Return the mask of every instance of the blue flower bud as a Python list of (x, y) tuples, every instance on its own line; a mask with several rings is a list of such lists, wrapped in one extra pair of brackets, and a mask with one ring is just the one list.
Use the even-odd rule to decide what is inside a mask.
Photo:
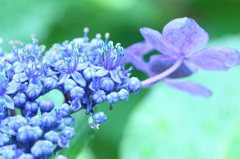
[(72, 111), (72, 109), (67, 103), (63, 103), (58, 109), (60, 110), (62, 116), (64, 117), (70, 115)]
[(32, 84), (31, 84), (27, 87), (26, 92), (27, 96), (31, 99), (35, 99), (39, 97), (41, 91), (41, 87), (40, 89), (39, 86)]
[(52, 100), (48, 99), (41, 99), (38, 104), (42, 113), (45, 112), (51, 112), (54, 107), (54, 102)]
[(27, 125), (27, 123), (28, 123), (26, 119), (20, 115), (16, 115), (18, 116), (11, 117), (11, 118), (8, 124), (9, 127), (16, 132), (17, 132), (20, 127)]
[(69, 140), (75, 136), (75, 133), (74, 128), (70, 127), (66, 127), (61, 131), (61, 135), (67, 139)]
[(104, 77), (100, 79), (100, 88), (103, 90), (108, 92), (113, 90), (114, 86), (114, 82), (108, 77)]
[(106, 93), (102, 90), (98, 90), (93, 94), (92, 99), (95, 103), (99, 104), (103, 103), (106, 99)]
[(38, 110), (38, 102), (36, 101), (27, 101), (24, 106), (24, 113), (27, 114), (27, 112), (31, 112), (31, 114), (36, 114)]
[(0, 147), (6, 145), (10, 140), (10, 138), (8, 134), (2, 133), (0, 131)]
[(53, 145), (50, 141), (44, 140), (38, 140), (33, 146), (31, 149), (31, 151), (32, 155), (36, 158), (48, 159), (49, 157), (53, 155)]
[(84, 89), (78, 86), (77, 86), (73, 88), (72, 88), (70, 92), (70, 97), (73, 99), (77, 98), (80, 99), (84, 96), (85, 92)]
[(38, 127), (31, 127), (27, 125), (25, 126), (24, 126), (18, 129), (17, 139), (20, 141), (21, 141), (26, 144), (32, 143), (33, 142), (39, 139), (42, 135), (42, 130)]
[(68, 159), (68, 158), (62, 155), (58, 155), (55, 159)]
[(93, 119), (96, 124), (103, 124), (107, 118), (107, 116), (103, 113), (105, 112), (98, 112), (93, 114)]
[(130, 78), (127, 84), (127, 87), (129, 91), (134, 93), (138, 93), (141, 88), (142, 88), (142, 84), (139, 80), (139, 79), (135, 77), (131, 77), (133, 78)]
[(73, 88), (78, 85), (77, 84), (77, 83), (71, 79), (68, 79), (68, 81), (67, 79), (65, 83), (64, 81), (64, 89), (67, 93), (68, 92)]
[(49, 77), (45, 79), (44, 82), (44, 87), (50, 90), (51, 90), (57, 87), (57, 80), (55, 78)]
[(19, 108), (23, 108), (22, 107), (26, 102), (26, 95), (23, 93), (17, 93), (14, 97), (13, 99), (15, 107)]
[(55, 115), (51, 113), (44, 113), (41, 118), (41, 122), (43, 127), (47, 129), (50, 129), (55, 127), (56, 125), (57, 127), (57, 120)]
[(88, 67), (85, 69), (84, 68), (83, 75), (86, 80), (90, 80), (94, 78), (95, 76), (96, 70), (94, 68)]
[(18, 159), (34, 159), (33, 155), (31, 154), (25, 154), (25, 153), (21, 155)]
[(72, 127), (74, 126), (75, 122), (74, 118), (70, 116), (66, 116), (68, 117), (63, 118), (63, 120), (58, 127), (59, 130), (61, 130), (65, 127), (67, 126)]
[(107, 99), (109, 103), (109, 104), (113, 104), (118, 102), (118, 93), (114, 92), (111, 93), (107, 95)]
[(37, 126), (40, 127), (41, 127), (41, 117), (40, 117), (36, 115), (36, 116), (31, 117), (29, 121), (29, 125), (33, 127)]
[(118, 92), (118, 96), (121, 101), (127, 101), (129, 96), (129, 92), (127, 90), (123, 89), (122, 89)]
[(5, 159), (15, 159), (16, 157), (16, 152), (13, 150), (7, 150), (3, 152), (2, 157)]
[(54, 144), (57, 144), (58, 143), (59, 135), (57, 132), (53, 131), (51, 131), (47, 132), (44, 136), (44, 139), (50, 141)]

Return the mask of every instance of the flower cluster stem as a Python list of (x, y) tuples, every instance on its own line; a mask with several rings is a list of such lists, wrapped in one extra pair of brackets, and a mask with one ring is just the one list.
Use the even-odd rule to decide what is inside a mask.
[(141, 82), (143, 87), (148, 87), (159, 81), (163, 79), (172, 73), (180, 67), (183, 62), (184, 58), (185, 57), (179, 57), (174, 65), (172, 66), (168, 69), (163, 72), (162, 73), (150, 78), (145, 80)]

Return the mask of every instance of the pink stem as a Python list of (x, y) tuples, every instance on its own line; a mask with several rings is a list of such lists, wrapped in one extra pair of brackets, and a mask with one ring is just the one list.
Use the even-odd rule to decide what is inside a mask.
[(179, 57), (175, 64), (168, 69), (163, 72), (162, 73), (150, 78), (143, 81), (142, 82), (142, 86), (144, 87), (148, 87), (157, 82), (163, 79), (172, 73), (179, 68), (179, 65), (180, 67), (183, 62), (184, 58), (185, 57)]

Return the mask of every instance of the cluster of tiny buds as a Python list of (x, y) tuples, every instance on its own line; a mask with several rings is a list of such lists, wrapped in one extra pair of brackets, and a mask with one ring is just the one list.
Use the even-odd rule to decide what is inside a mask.
[[(69, 146), (69, 140), (75, 136), (75, 132), (73, 128), (75, 121), (71, 115), (81, 110), (85, 110), (86, 114), (90, 114), (89, 126), (94, 129), (98, 129), (108, 118), (104, 112), (96, 112), (96, 106), (106, 101), (110, 104), (110, 109), (113, 109), (113, 104), (119, 101), (127, 101), (130, 93), (137, 93), (142, 87), (141, 82), (135, 77), (130, 77), (132, 67), (126, 70), (120, 62), (125, 53), (119, 42), (114, 46), (112, 41), (109, 41), (110, 33), (105, 33), (105, 41), (102, 40), (100, 34), (96, 34), (96, 38), (89, 41), (88, 36), (89, 29), (84, 27), (84, 37), (74, 39), (70, 42), (66, 41), (61, 44), (54, 44), (50, 50), (45, 51), (45, 45), (39, 46), (35, 34), (31, 34), (32, 43), (26, 44), (18, 40), (8, 42), (12, 47), (12, 52), (8, 54), (0, 54), (0, 83), (1, 87), (0, 94), (0, 153), (4, 159), (27, 158), (47, 159), (62, 149)], [(38, 98), (55, 89), (61, 91), (65, 98), (64, 103), (57, 108), (51, 99), (40, 99)], [(58, 155), (57, 159), (66, 158)]]

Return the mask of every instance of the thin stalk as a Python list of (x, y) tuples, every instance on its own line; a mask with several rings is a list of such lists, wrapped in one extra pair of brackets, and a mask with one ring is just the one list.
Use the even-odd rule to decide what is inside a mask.
[(163, 72), (162, 73), (150, 78), (145, 80), (141, 82), (143, 87), (148, 87), (157, 82), (163, 79), (172, 73), (180, 67), (183, 62), (184, 58), (185, 57), (179, 57), (174, 65), (172, 66), (168, 69)]

